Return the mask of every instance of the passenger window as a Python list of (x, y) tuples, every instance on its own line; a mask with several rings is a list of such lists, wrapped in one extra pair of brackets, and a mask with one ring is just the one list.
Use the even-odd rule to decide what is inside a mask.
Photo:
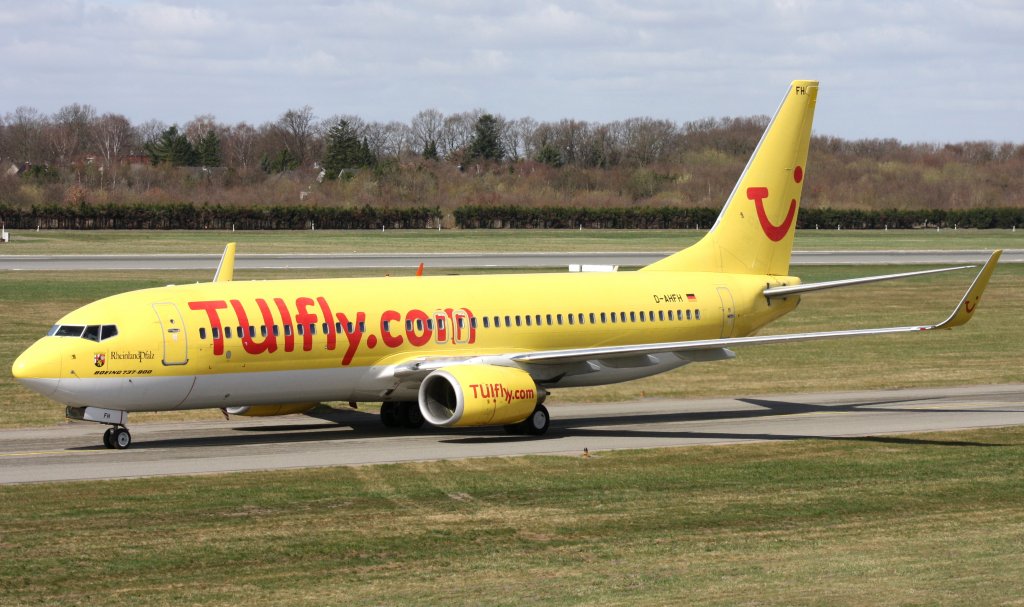
[(583, 313), (579, 313), (578, 317), (578, 321), (580, 325), (586, 324), (585, 323), (585, 318)]
[(476, 329), (478, 325), (478, 322), (476, 317), (472, 317), (470, 320), (470, 324), (471, 328)]
[(279, 326), (275, 324), (275, 325), (272, 326), (272, 332), (275, 337), (279, 336)]
[(424, 324), (422, 319), (416, 319), (416, 331), (419, 332), (423, 332), (424, 328)]
[(236, 327), (237, 330), (237, 334), (236, 332), (238, 338), (243, 338), (244, 336), (243, 329), (241, 326), (237, 326), (239, 327)]
[(591, 324), (596, 324), (596, 318), (595, 313), (589, 313), (589, 320)]
[(668, 313), (668, 320), (670, 321), (674, 320), (674, 314), (673, 310), (669, 310)]
[(626, 313), (624, 312), (620, 312), (620, 317), (619, 319), (621, 323), (625, 323), (626, 321)]
[(335, 332), (339, 334), (343, 332), (341, 323), (336, 321), (335, 324)]
[(200, 326), (199, 331), (199, 338), (203, 340), (207, 339), (206, 338), (206, 329)]
[(248, 327), (249, 331), (249, 337), (254, 339), (255, 335), (255, 328), (254, 326), (250, 326)]
[(567, 317), (568, 323), (569, 325), (573, 325), (574, 323), (574, 319), (575, 319), (573, 314), (568, 314)]
[(636, 322), (636, 312), (634, 311), (629, 312), (630, 322)]
[(489, 328), (489, 318), (485, 316), (484, 318), (483, 316), (483, 327), (485, 328)]
[(292, 332), (293, 330), (291, 325), (284, 325), (283, 330), (284, 328), (284, 335), (287, 336), (292, 336)]
[(266, 326), (261, 324), (260, 331), (262, 337), (267, 337), (268, 335), (268, 331)]
[(517, 315), (515, 317), (516, 326), (519, 327), (523, 326), (522, 325), (522, 321), (521, 316)]
[(322, 322), (322, 333), (326, 335), (330, 332), (330, 328), (329, 323), (324, 322), (323, 324)]
[[(390, 333), (390, 321), (385, 320), (382, 324), (382, 330), (387, 333)], [(324, 325), (324, 331), (326, 334), (326, 322)]]
[(501, 325), (499, 316), (495, 316), (493, 319), (493, 323), (496, 328), (500, 327)]
[(354, 326), (352, 322), (348, 322), (347, 325), (347, 333), (352, 334), (354, 333)]
[(686, 312), (686, 320), (692, 320), (692, 314), (691, 310), (687, 309)]
[(532, 326), (532, 323), (531, 316), (526, 314), (525, 319), (526, 326)]
[(297, 330), (297, 335), (302, 336), (304, 336), (304, 329), (305, 325), (299, 324), (295, 326)]
[(612, 312), (610, 315), (610, 319), (612, 324), (616, 323), (617, 319), (617, 317), (616, 313)]
[(663, 310), (659, 310), (658, 313), (658, 320), (660, 321), (664, 321), (665, 319), (665, 315)]
[(535, 323), (538, 327), (542, 325), (542, 318), (540, 314), (535, 315)]
[(233, 336), (232, 335), (231, 327), (224, 327), (224, 332), (225, 338), (229, 339)]
[(316, 327), (315, 323), (309, 323), (308, 327), (309, 329), (309, 334), (312, 335), (316, 335)]
[(97, 342), (101, 341), (100, 340), (100, 326), (96, 325), (91, 325), (86, 327), (82, 335), (83, 338), (89, 340)]
[(218, 328), (214, 327), (213, 329), (212, 327), (212, 337), (215, 339), (220, 339), (220, 332)]
[(505, 319), (505, 326), (507, 327), (511, 327), (512, 323), (511, 322), (511, 317), (507, 315), (506, 315), (504, 321)]
[(365, 322), (361, 320), (358, 324), (360, 333), (365, 333)]
[(699, 321), (701, 318), (701, 314), (699, 309), (698, 309), (696, 310), (695, 311), (695, 320)]
[(552, 316), (551, 314), (547, 314), (546, 317), (546, 323), (548, 326), (552, 325)]
[(563, 315), (561, 314), (557, 314), (556, 319), (557, 317), (557, 323), (558, 325), (562, 325), (563, 323)]

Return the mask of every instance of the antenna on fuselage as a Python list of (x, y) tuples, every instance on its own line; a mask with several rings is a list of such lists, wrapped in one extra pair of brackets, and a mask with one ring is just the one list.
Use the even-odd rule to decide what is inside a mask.
[(213, 282), (227, 282), (232, 280), (234, 267), (236, 243), (232, 242), (227, 244), (222, 255), (220, 262), (213, 278)]

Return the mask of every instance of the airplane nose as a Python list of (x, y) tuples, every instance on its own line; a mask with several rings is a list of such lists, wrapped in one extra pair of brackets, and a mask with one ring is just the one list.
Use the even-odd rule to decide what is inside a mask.
[(12, 374), (17, 381), (26, 387), (44, 396), (49, 396), (57, 390), (61, 368), (61, 358), (59, 350), (35, 344), (20, 355), (15, 361), (12, 367)]

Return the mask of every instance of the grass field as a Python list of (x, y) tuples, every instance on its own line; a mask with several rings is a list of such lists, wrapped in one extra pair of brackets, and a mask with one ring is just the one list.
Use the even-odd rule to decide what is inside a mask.
[[(647, 379), (609, 386), (555, 391), (548, 403), (630, 400), (646, 397), (733, 396), (789, 392), (998, 383), (1024, 381), (1020, 292), (1024, 292), (1024, 265), (1009, 264), (998, 267), (974, 320), (964, 328), (947, 332), (741, 348), (736, 360), (693, 365)], [(0, 322), (6, 337), (0, 344), (0, 427), (51, 425), (63, 421), (63, 408), (15, 384), (8, 371), (16, 356), (49, 328), (55, 320), (76, 307), (118, 291), (210, 279), (209, 272), (96, 272), (86, 274), (71, 272), (0, 272)], [(807, 294), (797, 310), (769, 327), (770, 332), (791, 332), (863, 327), (898, 326), (943, 320), (974, 276), (971, 270), (901, 281)], [(800, 267), (802, 278), (814, 281), (901, 271), (901, 267)], [(132, 424), (149, 420), (214, 419), (221, 414), (215, 410), (132, 415)], [(284, 271), (238, 271), (236, 279), (284, 277), (295, 274)], [(310, 276), (331, 276), (331, 272), (303, 272)]]
[[(474, 230), (304, 231), (145, 231), (13, 231), (11, 243), (0, 245), (0, 254), (93, 254), (220, 253), (227, 241), (238, 241), (240, 253), (323, 253), (444, 251), (448, 252), (513, 251), (675, 251), (696, 241), (704, 232), (692, 230)], [(872, 231), (801, 230), (796, 235), (797, 250), (877, 250), (900, 249), (936, 250), (1024, 248), (1024, 230), (906, 230)]]
[(0, 487), (0, 604), (7, 605), (530, 605), (1020, 605), (1024, 568), (1024, 427), (936, 434), (607, 453), (591, 457), (530, 457), (157, 479)]

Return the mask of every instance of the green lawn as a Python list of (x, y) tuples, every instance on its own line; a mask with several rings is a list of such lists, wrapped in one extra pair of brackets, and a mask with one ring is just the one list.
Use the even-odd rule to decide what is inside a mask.
[(528, 457), (189, 477), (0, 487), (0, 604), (7, 605), (516, 605), (1020, 605), (1024, 561), (1024, 427), (935, 434), (604, 453), (591, 457)]

